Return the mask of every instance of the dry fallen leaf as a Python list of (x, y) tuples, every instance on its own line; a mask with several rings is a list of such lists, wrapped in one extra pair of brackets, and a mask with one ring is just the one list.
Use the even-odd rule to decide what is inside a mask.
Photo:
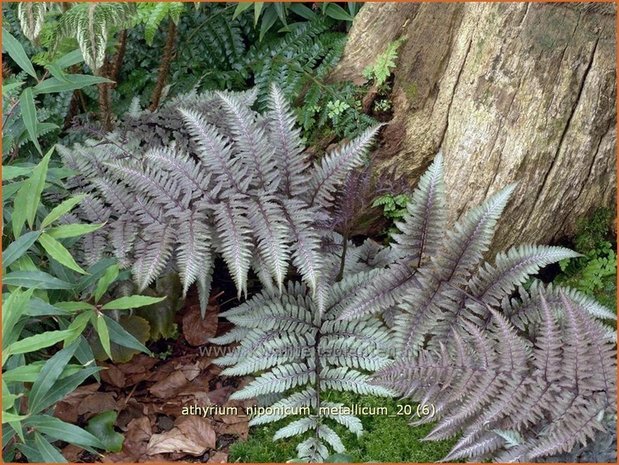
[(182, 328), (183, 334), (188, 343), (193, 346), (200, 346), (208, 343), (208, 339), (216, 335), (218, 324), (218, 306), (208, 305), (204, 319), (203, 319), (200, 313), (199, 305), (192, 305), (184, 315), (182, 321)]
[(161, 398), (167, 398), (173, 396), (177, 390), (188, 383), (188, 381), (182, 371), (174, 371), (164, 379), (160, 380), (148, 389), (154, 395)]
[(85, 398), (91, 396), (99, 389), (100, 385), (96, 383), (88, 385), (81, 386), (55, 405), (54, 415), (58, 418), (69, 423), (77, 423), (79, 415), (83, 413), (79, 411), (79, 405), (83, 402)]
[(177, 422), (176, 426), (170, 431), (160, 434), (156, 434), (151, 437), (147, 447), (147, 453), (151, 455), (165, 453), (184, 453), (195, 456), (202, 456), (207, 450), (216, 448), (216, 435), (209, 420), (199, 417), (192, 416), (188, 417), (181, 417)]
[(148, 443), (152, 435), (152, 430), (150, 421), (148, 417), (142, 417), (137, 419), (131, 420), (127, 426), (127, 430), (125, 434), (125, 438), (123, 446), (123, 452), (137, 460), (146, 453)]

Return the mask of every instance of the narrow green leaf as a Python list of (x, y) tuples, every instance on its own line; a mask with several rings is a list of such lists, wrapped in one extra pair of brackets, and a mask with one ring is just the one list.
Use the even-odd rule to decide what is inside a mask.
[(41, 229), (45, 228), (61, 217), (65, 214), (72, 210), (86, 195), (85, 194), (81, 194), (70, 198), (64, 201), (53, 209), (43, 220), (41, 224)]
[(32, 171), (32, 167), (20, 166), (14, 166), (8, 165), (10, 166), (2, 166), (2, 180), (3, 182), (11, 180), (17, 177), (29, 175)]
[(337, 20), (344, 21), (352, 22), (354, 18), (345, 10), (340, 6), (335, 3), (329, 3), (326, 7), (325, 14), (330, 17)]
[(42, 150), (39, 144), (37, 127), (38, 123), (37, 112), (34, 100), (32, 88), (29, 87), (24, 89), (20, 97), (20, 106), (22, 118), (25, 127), (31, 140), (39, 152), (42, 154)]
[(253, 2), (242, 2), (238, 3), (236, 8), (233, 14), (233, 18), (231, 19), (235, 19), (242, 13), (253, 6)]
[(34, 443), (36, 448), (40, 455), (43, 462), (58, 463), (66, 463), (67, 461), (61, 453), (49, 442), (40, 434), (38, 432), (34, 432)]
[(87, 234), (95, 231), (103, 226), (103, 224), (67, 224), (54, 227), (47, 230), (47, 234), (55, 239), (61, 239), (75, 237)]
[(285, 25), (287, 25), (286, 10), (286, 3), (282, 2), (275, 2), (272, 4), (281, 22)]
[(48, 254), (57, 261), (66, 267), (81, 274), (86, 274), (86, 271), (81, 268), (75, 261), (68, 250), (59, 242), (48, 234), (42, 233), (39, 238), (39, 242)]
[(3, 47), (11, 58), (13, 59), (18, 66), (31, 76), (38, 79), (32, 64), (23, 47), (16, 38), (3, 28), (2, 29), (2, 39)]
[(103, 83), (113, 83), (114, 81), (98, 76), (75, 74), (70, 75), (65, 75), (65, 79), (60, 79), (56, 77), (52, 77), (44, 80), (32, 88), (34, 95), (52, 93), (57, 93), (78, 90), (93, 85)]
[(20, 422), (27, 418), (27, 416), (19, 415), (12, 413), (4, 411), (2, 413), (2, 424), (7, 423)]
[(67, 330), (71, 332), (71, 335), (65, 340), (65, 344), (71, 344), (82, 334), (91, 318), (93, 312), (87, 312), (89, 311), (80, 313), (76, 316), (68, 327)]
[(254, 26), (257, 26), (262, 10), (264, 6), (264, 2), (254, 2)]
[(291, 11), (305, 19), (310, 20), (314, 19), (317, 14), (308, 7), (302, 3), (290, 3), (289, 8)]
[(6, 341), (9, 341), (9, 337), (12, 333), (15, 326), (21, 317), (26, 311), (34, 289), (29, 289), (26, 291), (17, 290), (13, 292), (5, 299), (3, 297), (2, 314), (2, 327), (3, 349), (6, 345)]
[(54, 385), (46, 394), (40, 403), (40, 408), (44, 410), (48, 407), (56, 403), (75, 390), (79, 386), (89, 377), (100, 371), (100, 367), (94, 366), (89, 366), (72, 375), (59, 379)]
[(95, 318), (95, 327), (98, 334), (99, 339), (104, 350), (108, 357), (112, 360), (109, 331), (106, 323), (102, 315), (98, 314)]
[(83, 62), (83, 56), (81, 51), (78, 47), (78, 49), (63, 55), (53, 62), (52, 64), (60, 68), (66, 68), (79, 63)]
[(155, 303), (159, 302), (165, 299), (167, 297), (154, 297), (139, 295), (133, 295), (119, 298), (105, 304), (102, 308), (104, 310), (120, 310), (131, 309), (151, 305)]
[(42, 192), (44, 187), (50, 158), (53, 152), (54, 148), (51, 148), (43, 158), (39, 164), (34, 168), (31, 176), (26, 184), (28, 191), (27, 190), (26, 210), (28, 223), (31, 228), (33, 227)]
[(47, 273), (40, 271), (15, 271), (7, 274), (3, 277), (2, 281), (4, 285), (38, 289), (72, 289), (72, 284), (54, 277)]
[[(37, 361), (29, 364), (25, 365), (9, 370), (2, 374), (3, 381), (9, 382), (32, 383), (36, 380), (40, 372), (44, 365), (45, 361)], [(60, 376), (62, 378), (72, 375), (83, 369), (83, 366), (79, 364), (68, 364), (63, 370)]]
[[(29, 189), (29, 180), (25, 180), (22, 184), (15, 196), (13, 203), (13, 209), (11, 219), (12, 229), (14, 237), (19, 237), (27, 218), (27, 206)], [(5, 193), (3, 188), (3, 190), (3, 196)]]
[(68, 312), (74, 313), (74, 312), (86, 310), (94, 310), (95, 308), (94, 306), (86, 302), (68, 301), (66, 302), (55, 302), (55, 306)]
[(26, 353), (30, 353), (54, 345), (72, 335), (72, 332), (68, 330), (60, 330), (56, 331), (49, 331), (31, 336), (15, 342), (8, 346), (2, 353), (3, 361), (11, 355)]
[(104, 318), (108, 327), (111, 341), (121, 346), (136, 350), (150, 355), (151, 354), (150, 350), (131, 334), (127, 331), (117, 322), (115, 320), (104, 315)]
[(26, 252), (27, 252), (40, 236), (40, 231), (32, 231), (23, 235), (9, 245), (2, 253), (2, 265), (3, 269), (8, 268), (13, 262), (19, 258)]
[(107, 269), (104, 274), (99, 280), (97, 284), (96, 288), (94, 292), (94, 296), (95, 302), (98, 302), (108, 289), (111, 284), (115, 281), (119, 274), (119, 267), (116, 263)]
[(261, 42), (265, 35), (271, 28), (277, 20), (277, 13), (273, 9), (269, 9), (265, 11), (262, 19), (259, 36), (259, 39)]
[(104, 448), (103, 444), (95, 436), (79, 427), (65, 422), (57, 418), (45, 415), (36, 415), (28, 418), (23, 424), (29, 426), (53, 439), (60, 440), (84, 447), (94, 447), (102, 449)]
[(26, 315), (38, 317), (41, 316), (51, 316), (66, 315), (70, 315), (70, 312), (59, 307), (48, 303), (39, 298), (34, 298), (30, 300), (27, 311), (26, 310)]
[(40, 404), (45, 394), (49, 391), (59, 378), (65, 368), (73, 356), (77, 348), (77, 344), (73, 344), (59, 351), (46, 361), (31, 389), (28, 397), (29, 401), (28, 404), (30, 413), (38, 413), (41, 411)]

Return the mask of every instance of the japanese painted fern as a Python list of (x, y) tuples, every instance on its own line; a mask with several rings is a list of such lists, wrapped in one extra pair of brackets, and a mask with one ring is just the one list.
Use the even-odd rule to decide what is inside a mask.
[[(256, 373), (257, 377), (241, 390), (234, 393), (230, 398), (241, 399), (260, 398), (269, 408), (268, 413), (251, 419), (250, 426), (259, 425), (280, 421), (291, 415), (298, 418), (281, 427), (274, 435), (274, 440), (298, 436), (302, 437), (297, 447), (299, 458), (313, 462), (323, 462), (330, 454), (330, 449), (337, 453), (344, 452), (344, 445), (332, 425), (339, 424), (358, 436), (363, 430), (361, 420), (345, 410), (344, 405), (325, 401), (321, 395), (326, 389), (382, 396), (394, 396), (390, 390), (371, 383), (370, 374), (376, 370), (388, 366), (391, 361), (391, 337), (389, 329), (380, 318), (373, 316), (351, 321), (337, 319), (342, 300), (356, 293), (379, 271), (367, 262), (378, 246), (370, 240), (358, 248), (349, 242), (344, 257), (342, 238), (334, 233), (330, 240), (323, 241), (321, 251), (324, 262), (323, 273), (331, 284), (326, 291), (325, 308), (322, 313), (310, 295), (309, 289), (304, 284), (291, 282), (283, 292), (264, 291), (241, 305), (220, 315), (237, 325), (232, 331), (211, 341), (220, 344), (238, 343), (236, 350), (214, 362), (227, 367), (221, 374), (239, 376)], [(337, 281), (342, 264), (344, 280)]]
[[(501, 461), (527, 461), (571, 450), (578, 442), (585, 442), (602, 427), (604, 417), (615, 414), (615, 331), (595, 318), (614, 319), (614, 314), (574, 290), (533, 285), (527, 292), (521, 285), (542, 266), (578, 255), (564, 248), (528, 245), (518, 246), (496, 256), (493, 263), (482, 261), (491, 241), (496, 223), (514, 187), (508, 186), (466, 214), (451, 230), (446, 230), (442, 161), (440, 154), (418, 185), (404, 221), (398, 223), (391, 255), (393, 259), (386, 271), (376, 274), (369, 285), (342, 303), (341, 320), (348, 321), (374, 314), (382, 314), (392, 327), (397, 356), (396, 361), (375, 375), (376, 382), (418, 402), (433, 404), (439, 421), (427, 438), (435, 440), (460, 435), (460, 439), (445, 459), (473, 459), (479, 461), (491, 457)], [(436, 419), (425, 418), (417, 423)]]
[[(253, 268), (265, 286), (281, 289), (292, 262), (322, 309), (324, 297), (318, 234), (312, 224), (329, 214), (336, 189), (351, 170), (364, 163), (364, 156), (378, 128), (372, 128), (313, 163), (306, 156), (292, 113), (279, 90), (273, 86), (269, 95), (268, 112), (260, 114), (251, 109), (257, 96), (255, 92), (234, 93), (222, 92), (185, 95), (173, 101), (158, 113), (143, 112), (135, 108), (122, 130), (72, 148), (60, 147), (65, 164), (80, 174), (73, 180), (75, 189), (89, 193), (80, 212), (90, 220), (107, 224), (84, 244), (85, 260), (92, 263), (109, 251), (125, 266), (130, 266), (140, 289), (144, 289), (168, 267), (173, 266), (179, 270), (185, 292), (196, 281), (204, 307), (208, 296), (215, 254), (221, 254), (229, 269), (240, 295), (247, 292), (248, 271)], [(134, 133), (132, 127), (141, 127), (158, 118), (149, 138), (142, 132)]]

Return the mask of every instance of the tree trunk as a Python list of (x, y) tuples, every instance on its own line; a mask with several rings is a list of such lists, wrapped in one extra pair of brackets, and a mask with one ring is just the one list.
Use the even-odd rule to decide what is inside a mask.
[(163, 53), (162, 59), (159, 70), (158, 78), (153, 92), (149, 109), (154, 112), (158, 108), (163, 90), (167, 79), (172, 59), (176, 37), (176, 26), (173, 20), (170, 17), (166, 42)]
[(518, 181), (518, 186), (499, 225), (493, 249), (525, 242), (549, 243), (574, 233), (577, 221), (598, 207), (614, 207), (616, 195), (616, 120), (615, 9), (613, 4), (488, 3), (446, 4), (411, 3), (405, 4), (371, 3), (364, 6), (355, 20), (343, 59), (330, 79), (363, 82), (362, 70), (376, 59), (389, 42), (404, 36), (394, 74), (392, 97), (394, 112), (392, 121), (382, 133), (383, 142), (376, 155), (378, 167), (395, 167), (414, 183), (439, 149), (443, 152), (451, 221), (455, 221), (464, 211), (511, 182)]

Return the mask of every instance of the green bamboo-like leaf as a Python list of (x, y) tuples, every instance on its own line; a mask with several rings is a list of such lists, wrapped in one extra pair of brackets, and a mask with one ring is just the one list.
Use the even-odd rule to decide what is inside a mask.
[(9, 295), (4, 301), (2, 307), (2, 336), (3, 342), (2, 346), (3, 350), (7, 344), (15, 326), (23, 314), (27, 311), (28, 305), (34, 290), (33, 289), (29, 289), (24, 292), (20, 290), (17, 290), (9, 294)]
[(2, 424), (9, 423), (20, 422), (27, 418), (27, 416), (14, 414), (9, 412), (3, 411), (2, 414)]
[(28, 181), (23, 187), (27, 187), (25, 209), (26, 207), (26, 216), (28, 223), (31, 228), (33, 227), (42, 192), (44, 187), (48, 169), (49, 161), (54, 149), (52, 148), (46, 154), (38, 165), (34, 168), (31, 176)]
[(141, 295), (135, 295), (118, 298), (102, 306), (102, 310), (121, 310), (137, 308), (154, 304), (161, 301), (165, 299), (165, 297), (153, 297)]
[(31, 76), (37, 79), (37, 76), (32, 64), (23, 47), (16, 38), (3, 28), (2, 31), (2, 39), (3, 47), (11, 58), (13, 59), (18, 66)]
[(94, 447), (104, 449), (103, 445), (99, 439), (87, 431), (75, 425), (70, 424), (52, 416), (44, 415), (34, 415), (27, 419), (24, 424), (47, 436), (56, 440), (60, 440), (84, 447)]
[(73, 209), (85, 196), (85, 194), (81, 194), (70, 198), (64, 201), (53, 209), (43, 220), (41, 224), (42, 229), (47, 227), (55, 221)]
[(45, 363), (33, 385), (28, 396), (29, 401), (28, 404), (30, 412), (38, 414), (41, 410), (40, 406), (43, 398), (56, 382), (75, 353), (78, 344), (73, 344), (59, 351), (55, 354)]
[(25, 176), (29, 175), (32, 171), (32, 167), (20, 166), (7, 166), (2, 166), (2, 181), (5, 182), (21, 176)]
[(94, 316), (94, 325), (98, 334), (99, 339), (104, 350), (108, 357), (112, 359), (111, 349), (110, 344), (110, 337), (108, 328), (105, 320), (101, 314)]
[(40, 434), (36, 431), (34, 434), (34, 444), (36, 448), (40, 455), (43, 462), (56, 463), (66, 463), (67, 461), (61, 453), (49, 442)]
[(150, 350), (145, 346), (136, 338), (132, 334), (127, 331), (117, 322), (115, 320), (104, 315), (104, 318), (108, 327), (111, 341), (121, 346), (136, 350), (147, 354), (151, 354)]
[(73, 285), (65, 281), (59, 279), (47, 273), (40, 271), (15, 271), (4, 275), (2, 281), (4, 285), (14, 286), (37, 289), (72, 289)]
[(87, 272), (80, 267), (75, 261), (68, 250), (58, 241), (46, 233), (42, 233), (39, 238), (39, 242), (48, 254), (57, 261), (66, 267), (75, 271), (81, 274), (87, 274)]
[(242, 13), (253, 6), (253, 2), (242, 2), (238, 3), (233, 14), (233, 19), (235, 19)]
[(64, 79), (60, 79), (57, 77), (53, 77), (46, 79), (35, 86), (32, 90), (35, 95), (39, 94), (56, 93), (78, 90), (93, 85), (103, 83), (113, 83), (114, 81), (98, 76), (75, 74), (69, 74), (71, 75), (66, 75)]
[(65, 224), (67, 225), (62, 225), (51, 228), (46, 231), (49, 236), (55, 239), (61, 239), (75, 237), (87, 234), (95, 231), (103, 226), (103, 224)]
[(49, 391), (45, 395), (41, 401), (39, 407), (43, 410), (56, 403), (72, 392), (79, 386), (89, 377), (94, 375), (102, 369), (96, 366), (89, 366), (74, 374), (59, 379)]
[(72, 335), (72, 332), (68, 330), (58, 330), (54, 331), (49, 331), (31, 336), (15, 342), (9, 345), (2, 353), (3, 363), (11, 355), (26, 353), (30, 353), (54, 345)]
[(325, 10), (325, 14), (330, 17), (337, 20), (343, 21), (347, 21), (352, 22), (354, 18), (345, 10), (340, 6), (335, 3), (328, 3)]
[(37, 127), (38, 123), (37, 112), (34, 100), (32, 88), (29, 87), (24, 89), (20, 97), (20, 108), (23, 122), (26, 129), (31, 140), (39, 152), (42, 154), (42, 150), (39, 144)]
[(61, 56), (56, 60), (52, 64), (62, 69), (67, 68), (76, 64), (83, 62), (83, 56), (81, 51), (79, 48)]
[(115, 264), (107, 268), (103, 276), (98, 281), (94, 292), (94, 296), (95, 302), (98, 302), (108, 289), (111, 284), (116, 280), (119, 274), (119, 265)]
[(32, 231), (27, 233), (26, 233), (10, 244), (2, 253), (2, 265), (3, 269), (7, 268), (16, 260), (20, 258), (23, 254), (27, 252), (40, 236), (40, 231)]
[(85, 329), (93, 314), (93, 312), (86, 311), (79, 314), (75, 317), (71, 323), (66, 329), (72, 333), (65, 341), (65, 345), (71, 344), (77, 339), (79, 338)]

